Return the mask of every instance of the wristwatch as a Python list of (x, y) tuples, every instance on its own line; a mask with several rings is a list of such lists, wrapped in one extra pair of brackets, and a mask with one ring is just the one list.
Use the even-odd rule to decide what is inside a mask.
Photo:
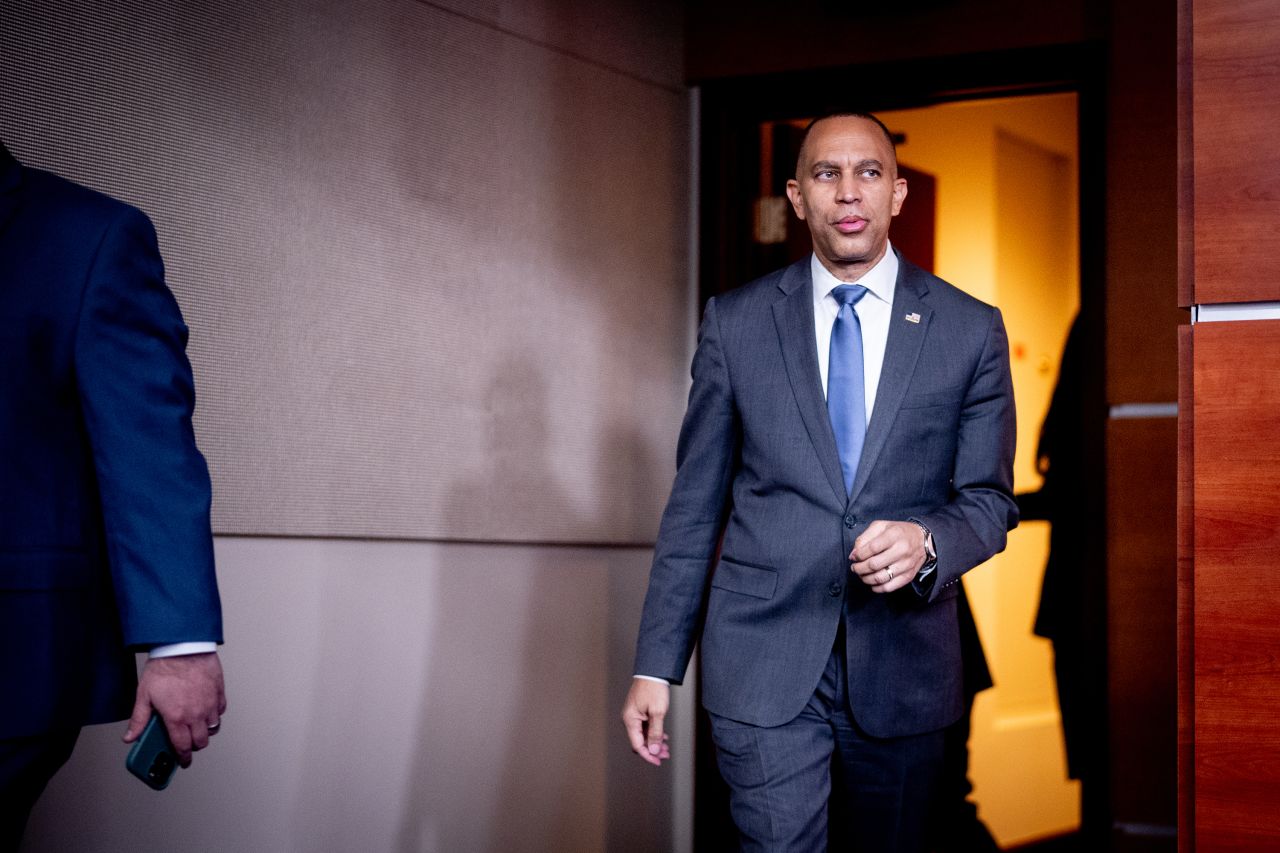
[(933, 571), (937, 565), (937, 554), (932, 534), (929, 528), (925, 525), (917, 520), (911, 519), (912, 523), (920, 527), (924, 534), (924, 541), (923, 545), (926, 553), (926, 560), (918, 572), (918, 577), (922, 577)]

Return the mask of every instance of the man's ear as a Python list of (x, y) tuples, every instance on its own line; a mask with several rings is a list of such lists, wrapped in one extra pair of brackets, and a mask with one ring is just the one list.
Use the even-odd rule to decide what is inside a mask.
[(892, 216), (897, 216), (907, 195), (908, 191), (907, 180), (899, 177), (895, 179), (893, 193)]
[(806, 219), (803, 196), (798, 183), (794, 178), (787, 181), (786, 189), (787, 195), (798, 218), (802, 221)]

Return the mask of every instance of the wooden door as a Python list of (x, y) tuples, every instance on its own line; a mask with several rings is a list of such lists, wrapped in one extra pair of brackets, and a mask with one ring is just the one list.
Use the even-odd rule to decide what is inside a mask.
[(1180, 44), (1181, 197), (1180, 202), (1180, 302), (1192, 310), (1192, 324), (1180, 334), (1179, 606), (1180, 765), (1179, 774), (1181, 850), (1280, 850), (1280, 599), (1266, 587), (1280, 566), (1280, 230), (1280, 102), (1275, 93), (1280, 90), (1280, 5), (1262, 0), (1182, 0)]

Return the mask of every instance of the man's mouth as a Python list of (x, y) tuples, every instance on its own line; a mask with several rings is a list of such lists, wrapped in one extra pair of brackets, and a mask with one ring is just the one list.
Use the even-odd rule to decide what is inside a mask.
[(835, 223), (835, 227), (841, 232), (847, 234), (861, 233), (868, 225), (868, 221), (862, 217), (854, 216), (850, 216), (840, 219)]

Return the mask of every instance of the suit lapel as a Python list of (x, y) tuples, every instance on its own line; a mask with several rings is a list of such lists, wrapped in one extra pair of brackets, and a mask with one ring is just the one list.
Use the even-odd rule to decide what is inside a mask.
[[(931, 319), (932, 311), (922, 300), (929, 290), (924, 273), (899, 255), (900, 266), (891, 313), (886, 349), (873, 410), (855, 480), (851, 491), (850, 502), (855, 501), (864, 487), (884, 446), (910, 384)], [(915, 316), (919, 321), (907, 320), (908, 316)]]
[(810, 262), (807, 257), (785, 269), (779, 287), (785, 295), (772, 306), (786, 371), (807, 432), (816, 450), (822, 468), (841, 506), (845, 505), (847, 499), (834, 434), (831, 427), (822, 386), (816, 351), (811, 279), (808, 266)]

